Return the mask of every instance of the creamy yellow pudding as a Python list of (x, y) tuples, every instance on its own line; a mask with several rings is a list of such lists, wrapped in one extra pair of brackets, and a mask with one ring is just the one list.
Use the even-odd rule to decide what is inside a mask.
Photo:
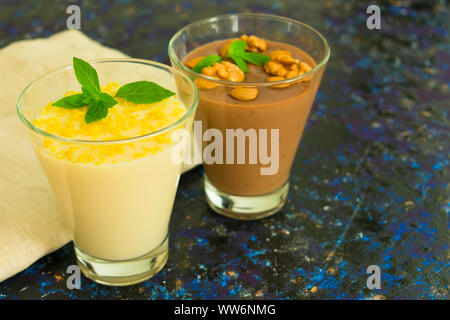
[[(79, 248), (90, 255), (104, 260), (123, 260), (135, 258), (147, 253), (161, 244), (167, 235), (170, 216), (182, 165), (172, 162), (172, 150), (179, 142), (172, 139), (175, 128), (161, 134), (113, 143), (110, 141), (139, 137), (155, 132), (172, 124), (184, 116), (187, 109), (175, 95), (159, 102), (148, 104), (135, 104), (116, 97), (118, 104), (110, 109), (106, 118), (87, 124), (84, 118), (87, 108), (68, 109), (52, 106), (52, 102), (42, 108), (32, 124), (46, 132), (61, 137), (73, 140), (66, 142), (45, 137), (41, 146), (34, 148), (67, 218), (74, 231), (74, 241)], [(109, 83), (100, 89), (114, 96), (119, 87), (118, 83)], [(92, 141), (89, 143), (77, 143), (72, 139)], [(77, 92), (70, 92), (65, 95), (77, 94)]]

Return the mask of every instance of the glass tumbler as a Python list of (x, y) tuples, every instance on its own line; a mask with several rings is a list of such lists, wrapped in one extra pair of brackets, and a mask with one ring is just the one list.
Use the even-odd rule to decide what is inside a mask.
[[(169, 45), (169, 55), (173, 68), (197, 81), (206, 81), (213, 86), (206, 88), (199, 87), (199, 106), (194, 127), (201, 128), (201, 138), (203, 146), (204, 186), (207, 201), (210, 207), (218, 213), (232, 218), (246, 220), (258, 219), (272, 215), (281, 209), (287, 199), (290, 171), (305, 125), (316, 95), (330, 52), (326, 39), (313, 28), (301, 22), (288, 18), (264, 14), (233, 14), (219, 16), (194, 22), (179, 30), (171, 39)], [(214, 78), (194, 71), (186, 65), (195, 55), (196, 49), (201, 50), (205, 44), (220, 48), (222, 44), (215, 42), (238, 38), (244, 35), (254, 35), (267, 41), (268, 47), (285, 45), (299, 49), (302, 53), (302, 60), (307, 62), (311, 67), (310, 71), (292, 78), (271, 82), (266, 81), (258, 82), (251, 81), (235, 82)], [(254, 100), (244, 101), (233, 99), (231, 91), (239, 88), (250, 88), (257, 89), (257, 96)], [(212, 143), (218, 143), (223, 140), (222, 147), (217, 147), (212, 158), (209, 153)], [(248, 68), (262, 68), (248, 64)]]
[(197, 89), (189, 77), (163, 64), (139, 59), (102, 59), (89, 62), (97, 70), (101, 84), (116, 81), (123, 84), (143, 80), (152, 81), (174, 92), (185, 109), (184, 115), (175, 122), (149, 134), (118, 140), (77, 140), (54, 135), (40, 129), (32, 123), (42, 107), (71, 90), (81, 90), (72, 66), (64, 67), (43, 75), (27, 86), (19, 97), (18, 106), (19, 117), (27, 129), (32, 145), (57, 199), (67, 222), (73, 232), (74, 246), (78, 265), (86, 276), (101, 284), (122, 286), (140, 282), (157, 274), (164, 266), (168, 258), (168, 227), (181, 169), (182, 162), (176, 161), (176, 152), (180, 158), (186, 147), (184, 140), (176, 138), (178, 130), (190, 131), (198, 103)]

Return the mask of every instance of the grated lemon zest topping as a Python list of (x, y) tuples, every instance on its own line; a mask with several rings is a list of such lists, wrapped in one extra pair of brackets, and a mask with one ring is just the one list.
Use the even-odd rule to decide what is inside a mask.
[[(146, 135), (161, 129), (177, 121), (187, 112), (176, 97), (173, 96), (159, 102), (151, 104), (135, 104), (120, 98), (114, 98), (119, 102), (114, 107), (110, 108), (107, 117), (98, 121), (88, 124), (84, 121), (87, 108), (69, 109), (53, 106), (53, 101), (41, 108), (40, 112), (33, 122), (36, 127), (48, 133), (61, 137), (84, 140), (102, 141), (124, 139)], [(164, 133), (158, 135), (133, 142), (121, 143), (92, 145), (58, 141), (47, 138), (43, 139), (42, 145), (50, 155), (58, 159), (70, 161), (76, 163), (89, 163), (93, 164), (114, 163), (136, 159), (162, 151), (166, 147), (172, 144), (171, 136), (173, 131), (182, 127), (181, 125)], [(102, 91), (107, 93), (114, 97), (120, 86), (114, 81), (100, 87)], [(68, 91), (63, 96), (68, 96), (81, 93), (76, 91)]]

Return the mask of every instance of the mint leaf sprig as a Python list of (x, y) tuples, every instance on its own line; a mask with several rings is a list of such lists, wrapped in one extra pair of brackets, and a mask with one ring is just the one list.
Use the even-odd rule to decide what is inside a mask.
[(260, 53), (256, 53), (250, 52), (245, 51), (246, 46), (246, 42), (242, 40), (236, 40), (231, 43), (228, 50), (226, 57), (233, 59), (240, 69), (246, 73), (249, 72), (245, 62), (248, 62), (255, 65), (264, 66), (264, 64), (270, 60), (270, 57), (266, 55)]
[[(88, 63), (80, 58), (73, 57), (73, 66), (75, 75), (82, 88), (82, 93), (65, 97), (52, 104), (56, 106), (68, 109), (75, 109), (87, 106), (88, 108), (85, 116), (85, 120), (88, 124), (102, 119), (106, 117), (108, 113), (108, 109), (117, 104), (117, 100), (106, 92), (101, 92), (97, 71)], [(175, 93), (160, 86), (154, 82), (146, 81), (139, 81), (122, 85), (116, 93), (115, 97), (124, 99), (130, 102), (140, 104), (145, 104), (154, 103), (165, 99), (171, 96), (175, 95)]]

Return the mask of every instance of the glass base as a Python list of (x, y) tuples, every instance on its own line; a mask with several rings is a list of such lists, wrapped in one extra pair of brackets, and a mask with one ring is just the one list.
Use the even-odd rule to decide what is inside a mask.
[(105, 260), (93, 257), (84, 252), (74, 244), (75, 251), (78, 265), (85, 276), (100, 284), (115, 286), (124, 286), (139, 283), (152, 277), (158, 273), (166, 264), (168, 257), (168, 235), (165, 239), (157, 248), (144, 255), (134, 259), (119, 261), (115, 261)]
[(267, 217), (272, 215), (279, 211), (284, 205), (286, 201), (289, 188), (289, 181), (285, 183), (282, 187), (270, 193), (256, 196), (240, 196), (227, 193), (220, 190), (213, 186), (205, 174), (204, 183), (204, 187), (206, 195), (206, 199), (211, 209), (220, 214), (234, 219), (243, 220), (255, 220)]

